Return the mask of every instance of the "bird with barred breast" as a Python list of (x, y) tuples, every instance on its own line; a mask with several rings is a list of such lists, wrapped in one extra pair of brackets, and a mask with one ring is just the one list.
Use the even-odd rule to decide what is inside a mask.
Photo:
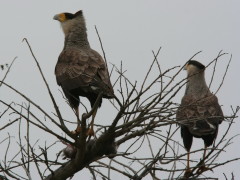
[[(221, 108), (218, 102), (218, 98), (214, 94), (210, 92), (205, 80), (205, 66), (199, 62), (194, 60), (189, 60), (186, 64), (184, 69), (187, 70), (187, 82), (186, 87), (185, 94), (182, 99), (181, 104), (178, 109), (176, 115), (176, 121), (180, 124), (181, 130), (181, 138), (182, 136), (184, 146), (187, 151), (187, 164), (185, 174), (184, 176), (187, 178), (191, 175), (190, 164), (189, 162), (190, 158), (190, 151), (194, 137), (198, 138), (202, 138), (204, 142), (204, 146), (203, 161), (206, 156), (206, 148), (212, 145), (217, 136), (218, 132), (218, 128), (219, 124), (223, 121), (223, 113)], [(203, 162), (197, 172), (200, 173), (204, 171), (209, 170)]]
[[(92, 109), (99, 95), (101, 95), (99, 102), (97, 106), (100, 107), (102, 103), (102, 98), (110, 99), (114, 97), (114, 91), (110, 81), (110, 78), (106, 63), (98, 52), (92, 49), (91, 48), (88, 39), (86, 25), (82, 9), (74, 14), (68, 13), (61, 13), (54, 16), (54, 19), (59, 21), (65, 36), (65, 40), (63, 49), (58, 59), (55, 69), (56, 80), (58, 85), (61, 86), (64, 93), (69, 102), (70, 106), (74, 109), (78, 119), (78, 126), (75, 131), (76, 135), (81, 130), (79, 116), (79, 108), (80, 100), (79, 96), (86, 97), (90, 102)], [(90, 136), (94, 135), (93, 124), (94, 126), (94, 119), (97, 113), (97, 109), (93, 111), (92, 120), (90, 124), (90, 128), (87, 133)]]

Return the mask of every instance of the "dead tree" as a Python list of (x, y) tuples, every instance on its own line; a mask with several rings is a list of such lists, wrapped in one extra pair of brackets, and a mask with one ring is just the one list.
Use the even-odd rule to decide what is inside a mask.
[[(113, 119), (108, 119), (109, 125), (95, 125), (97, 129), (96, 137), (91, 139), (86, 136), (87, 121), (91, 116), (94, 109), (88, 110), (80, 116), (82, 130), (79, 136), (72, 134), (68, 123), (76, 123), (65, 119), (54, 98), (56, 92), (52, 93), (46, 79), (34, 54), (27, 40), (25, 39), (39, 70), (45, 84), (54, 108), (51, 113), (49, 113), (26, 95), (22, 93), (6, 82), (4, 78), (1, 82), (0, 88), (4, 87), (17, 94), (23, 99), (21, 103), (15, 101), (7, 102), (0, 97), (1, 108), (0, 113), (1, 124), (0, 128), (1, 132), (8, 132), (8, 136), (0, 138), (1, 149), (5, 148), (5, 155), (1, 155), (0, 170), (0, 179), (25, 179), (64, 180), (73, 176), (77, 173), (85, 168), (89, 171), (88, 179), (113, 179), (112, 174), (117, 175), (123, 179), (130, 179), (139, 180), (147, 177), (150, 179), (181, 179), (184, 171), (186, 160), (186, 154), (183, 150), (182, 142), (175, 139), (176, 134), (179, 134), (179, 129), (175, 120), (176, 110), (179, 105), (174, 99), (186, 83), (186, 79), (179, 79), (179, 75), (183, 67), (176, 66), (166, 70), (161, 69), (158, 59), (161, 48), (155, 53), (153, 51), (153, 60), (143, 80), (138, 80), (139, 82), (131, 82), (127, 76), (122, 64), (118, 69), (114, 64), (110, 70), (116, 95), (115, 99), (110, 101), (112, 105), (113, 112), (116, 112)], [(227, 138), (227, 135), (237, 115), (239, 108), (232, 108), (232, 114), (226, 115), (224, 123), (228, 123), (228, 127), (224, 133), (219, 134), (219, 138), (209, 150), (205, 160), (207, 166), (212, 169), (240, 159), (239, 157), (222, 162), (215, 163), (217, 158), (225, 151), (232, 142), (235, 137)], [(193, 172), (192, 179), (215, 179), (213, 178), (204, 176), (205, 172), (198, 174), (197, 171), (198, 166), (202, 162), (196, 162), (192, 168)], [(213, 66), (213, 77), (216, 65), (220, 57), (228, 57), (225, 53), (220, 52), (214, 60), (208, 64)], [(30, 128), (36, 128), (42, 130), (43, 137), (34, 136)], [(13, 138), (11, 127), (17, 124), (19, 130)], [(221, 89), (230, 61), (229, 62), (224, 73), (222, 82), (219, 86)], [(198, 149), (191, 152), (193, 154), (204, 151), (202, 149)], [(50, 144), (47, 137), (51, 137), (56, 140)], [(10, 154), (11, 147), (18, 151), (14, 154)], [(41, 142), (43, 138), (45, 142), (43, 146)], [(64, 154), (65, 158), (61, 158), (60, 154)], [(189, 59), (193, 59), (198, 53), (197, 53)], [(13, 142), (17, 139), (17, 143)]]

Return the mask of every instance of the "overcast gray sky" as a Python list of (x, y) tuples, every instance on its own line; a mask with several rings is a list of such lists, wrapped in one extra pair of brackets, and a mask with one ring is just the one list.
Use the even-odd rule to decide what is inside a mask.
[[(52, 108), (47, 92), (42, 90), (44, 86), (33, 60), (25, 43), (21, 43), (23, 38), (28, 38), (51, 87), (63, 111), (73, 117), (71, 110), (66, 110), (55, 80), (54, 69), (59, 54), (63, 47), (64, 37), (62, 31), (58, 22), (53, 20), (54, 15), (61, 12), (69, 12), (74, 13), (79, 10), (83, 10), (86, 20), (89, 40), (92, 48), (96, 50), (102, 54), (99, 42), (94, 27), (96, 25), (101, 36), (106, 54), (108, 62), (119, 66), (121, 61), (123, 61), (123, 65), (127, 72), (128, 77), (132, 80), (141, 80), (146, 69), (153, 58), (151, 50), (157, 51), (159, 47), (162, 47), (161, 53), (159, 57), (162, 68), (165, 69), (178, 65), (182, 65), (194, 54), (199, 51), (203, 51), (195, 58), (204, 64), (207, 64), (216, 57), (220, 50), (233, 55), (232, 62), (229, 68), (229, 72), (221, 89), (217, 95), (226, 115), (230, 115), (231, 111), (230, 105), (236, 106), (240, 104), (240, 96), (239, 98), (240, 86), (239, 80), (240, 74), (240, 38), (239, 34), (240, 30), (240, 1), (234, 0), (183, 0), (179, 1), (147, 0), (124, 0), (120, 1), (106, 0), (74, 0), (70, 1), (64, 0), (41, 1), (21, 0), (0, 0), (0, 7), (1, 26), (0, 41), (0, 64), (6, 63), (10, 63), (15, 56), (19, 56), (11, 72), (6, 81), (10, 84), (25, 93), (35, 101), (46, 108)], [(217, 67), (216, 75), (213, 82), (212, 91), (216, 90), (221, 82), (223, 74), (230, 56), (227, 55), (222, 58)], [(213, 175), (222, 179), (224, 171), (229, 177), (232, 171), (236, 177), (240, 177), (240, 173), (237, 169), (239, 162), (226, 165), (215, 170)], [(239, 156), (240, 147), (239, 145), (240, 139), (236, 138), (234, 144), (224, 154), (219, 160), (225, 160), (231, 157)], [(7, 101), (11, 101), (12, 96), (6, 89), (0, 88), (0, 98), (4, 97)], [(238, 119), (234, 125), (229, 136), (239, 133), (239, 128), (240, 124)], [(223, 131), (228, 123), (222, 123), (219, 134)], [(182, 90), (176, 99), (179, 103), (183, 93)], [(212, 69), (210, 67), (205, 75), (211, 75)], [(183, 79), (186, 75), (185, 72), (180, 73)], [(98, 113), (99, 119), (101, 119), (101, 113)], [(100, 110), (100, 112), (108, 112), (105, 110)], [(207, 82), (211, 78), (207, 76)], [(3, 75), (1, 71), (0, 78)], [(74, 179), (77, 179), (78, 175)]]

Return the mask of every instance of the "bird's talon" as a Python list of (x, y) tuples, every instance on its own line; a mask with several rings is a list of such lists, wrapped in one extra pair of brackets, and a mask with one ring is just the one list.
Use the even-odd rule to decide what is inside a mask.
[(190, 169), (186, 169), (184, 174), (184, 178), (189, 178), (192, 174), (193, 176), (192, 171), (191, 169)]
[(93, 129), (91, 127), (89, 130), (88, 128), (87, 135), (87, 136), (91, 136), (89, 137), (94, 136), (94, 134), (95, 134)]
[(79, 125), (76, 129), (76, 130), (70, 132), (74, 135), (79, 135), (81, 131), (82, 130), (80, 126)]
[(202, 167), (201, 165), (197, 171), (197, 174), (201, 174), (206, 171), (210, 170), (213, 171), (212, 168), (209, 168), (204, 165), (202, 165)]

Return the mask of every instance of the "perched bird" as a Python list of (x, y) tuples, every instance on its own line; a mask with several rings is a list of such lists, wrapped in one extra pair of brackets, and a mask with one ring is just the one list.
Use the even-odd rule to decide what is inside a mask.
[[(190, 154), (190, 149), (192, 145), (193, 137), (202, 138), (205, 146), (203, 156), (205, 160), (206, 152), (206, 148), (213, 144), (218, 132), (218, 125), (222, 122), (223, 118), (223, 113), (219, 104), (216, 96), (211, 93), (205, 81), (205, 77), (204, 73), (205, 69), (205, 66), (199, 62), (194, 60), (189, 60), (186, 64), (184, 69), (187, 70), (187, 82), (186, 87), (185, 94), (182, 99), (181, 104), (177, 110), (176, 119), (181, 127), (181, 136), (183, 140), (184, 146), (188, 153), (187, 156), (187, 165), (185, 173), (185, 177), (188, 177), (191, 173), (189, 164)], [(203, 163), (198, 170), (202, 172), (209, 169)]]
[[(91, 48), (87, 36), (87, 30), (82, 10), (80, 10), (74, 14), (68, 13), (61, 13), (54, 16), (54, 19), (59, 21), (65, 36), (64, 48), (59, 56), (55, 69), (56, 80), (58, 85), (62, 87), (64, 93), (69, 102), (70, 106), (74, 109), (79, 121), (79, 109), (78, 109), (80, 102), (79, 96), (85, 97), (89, 100), (92, 108), (95, 103), (99, 94), (102, 93), (102, 97), (99, 102), (98, 107), (100, 107), (102, 102), (102, 98), (106, 98), (109, 99), (114, 97), (114, 93), (113, 88), (111, 84), (107, 66), (104, 61), (100, 54)], [(98, 108), (93, 112), (92, 119), (88, 133), (90, 135), (94, 135), (93, 127), (94, 119)], [(76, 131), (80, 131), (80, 122)]]

